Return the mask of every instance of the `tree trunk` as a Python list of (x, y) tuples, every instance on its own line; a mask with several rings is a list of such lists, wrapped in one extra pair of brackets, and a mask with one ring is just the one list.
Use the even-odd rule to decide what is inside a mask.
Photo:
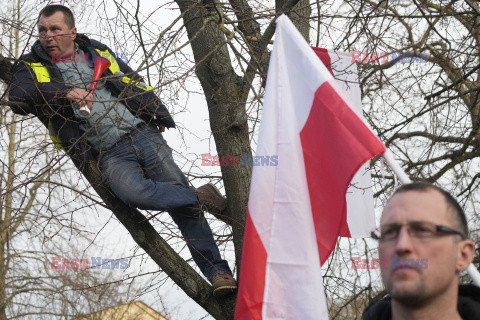
[[(210, 124), (215, 141), (219, 157), (226, 156), (240, 157), (244, 154), (250, 155), (251, 151), (245, 107), (247, 96), (243, 79), (234, 72), (227, 46), (227, 40), (218, 22), (217, 12), (212, 4), (200, 4), (192, 5), (192, 1), (182, 0), (176, 0), (181, 10), (196, 62), (196, 73), (203, 88), (209, 110)], [(243, 242), (243, 237), (251, 174), (251, 166), (221, 166), (224, 184), (228, 199), (228, 210), (227, 217), (232, 227), (237, 267), (240, 265)]]
[(282, 10), (289, 0), (275, 0), (275, 4), (277, 13), (284, 13), (290, 18), (293, 23), (303, 36), (308, 43), (310, 40), (310, 33), (311, 29), (309, 24), (311, 12), (311, 8), (310, 4), (308, 0), (301, 0), (291, 9)]

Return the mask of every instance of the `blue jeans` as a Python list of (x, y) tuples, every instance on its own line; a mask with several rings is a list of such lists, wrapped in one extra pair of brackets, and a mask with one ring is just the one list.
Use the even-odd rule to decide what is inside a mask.
[(227, 262), (221, 258), (218, 248), (213, 238), (212, 232), (199, 207), (198, 200), (193, 189), (189, 187), (186, 177), (174, 162), (171, 150), (164, 139), (160, 131), (155, 128), (143, 125), (124, 136), (112, 148), (102, 152), (100, 162), (102, 172), (107, 183), (114, 193), (128, 205), (139, 209), (168, 211), (174, 221), (178, 226), (197, 265), (210, 282), (218, 271), (231, 272)]

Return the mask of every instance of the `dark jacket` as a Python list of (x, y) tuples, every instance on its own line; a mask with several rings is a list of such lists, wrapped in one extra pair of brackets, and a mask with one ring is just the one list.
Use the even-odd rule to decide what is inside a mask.
[[(459, 285), (459, 292), (457, 308), (459, 313), (463, 320), (476, 320), (480, 319), (480, 288), (472, 285)], [(367, 307), (362, 316), (362, 320), (389, 320), (392, 318), (391, 313), (391, 302), (389, 296)]]
[[(23, 115), (32, 114), (41, 120), (44, 125), (48, 127), (49, 122), (60, 139), (64, 148), (68, 153), (77, 167), (81, 167), (84, 161), (93, 159), (92, 149), (85, 139), (79, 139), (83, 133), (79, 126), (81, 120), (75, 118), (72, 105), (65, 95), (72, 86), (66, 85), (57, 64), (52, 62), (52, 57), (43, 50), (39, 41), (35, 41), (31, 52), (22, 56), (15, 64), (13, 79), (8, 88), (10, 101), (23, 102), (28, 104), (28, 108), (12, 107), (12, 112)], [(106, 81), (106, 85), (111, 91), (114, 96), (121, 97), (121, 100), (135, 116), (143, 119), (146, 123), (169, 128), (176, 125), (167, 109), (153, 92), (140, 89), (118, 80), (122, 77), (112, 77), (111, 71), (107, 69), (103, 74), (102, 78), (111, 76)], [(115, 56), (113, 52), (105, 45), (82, 34), (77, 34), (75, 41), (84, 52), (88, 52), (88, 59), (93, 60), (99, 53), (93, 49), (106, 50)], [(22, 60), (30, 62), (42, 62), (49, 72), (51, 82), (38, 82), (34, 73)], [(122, 73), (138, 82), (143, 82), (142, 78), (120, 59), (116, 59)]]

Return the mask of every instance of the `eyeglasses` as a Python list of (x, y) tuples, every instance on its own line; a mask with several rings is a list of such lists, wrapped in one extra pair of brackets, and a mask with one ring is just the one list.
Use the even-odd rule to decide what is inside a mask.
[(461, 232), (451, 228), (444, 226), (435, 224), (431, 222), (423, 221), (414, 221), (404, 224), (400, 224), (394, 223), (385, 225), (380, 227), (380, 232), (376, 231), (372, 232), (371, 235), (372, 238), (381, 242), (385, 242), (392, 241), (398, 238), (400, 232), (402, 227), (405, 226), (409, 235), (414, 238), (419, 239), (424, 239), (437, 237), (439, 236), (453, 234), (461, 236), (462, 240), (467, 237)]

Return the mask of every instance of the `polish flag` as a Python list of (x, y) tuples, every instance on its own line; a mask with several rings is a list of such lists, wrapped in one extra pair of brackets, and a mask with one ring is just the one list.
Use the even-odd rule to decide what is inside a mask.
[[(278, 156), (278, 166), (262, 166), (254, 167), (248, 206), (239, 288), (235, 316), (236, 320), (275, 319), (328, 319), (326, 300), (324, 292), (321, 267), (335, 246), (338, 235), (362, 234), (361, 229), (365, 220), (373, 219), (374, 212), (363, 212), (364, 205), (347, 210), (347, 190), (353, 177), (366, 161), (385, 150), (384, 146), (363, 122), (350, 97), (343, 93), (341, 87), (286, 16), (282, 15), (277, 20), (275, 43), (271, 56), (256, 155), (261, 156)], [(352, 191), (366, 192), (361, 188), (357, 187)], [(336, 68), (332, 65), (333, 74)]]
[[(346, 237), (359, 238), (370, 237), (370, 232), (376, 228), (375, 221), (373, 192), (371, 187), (372, 181), (368, 163), (364, 163), (352, 179), (346, 193), (347, 213), (347, 226), (341, 230), (339, 236)], [(358, 81), (358, 75), (356, 61), (352, 53), (332, 51), (326, 49), (313, 47), (312, 48), (334, 78), (341, 89), (338, 93), (348, 104), (353, 111), (366, 123), (362, 111), (361, 92)], [(322, 259), (322, 265), (326, 259)]]

